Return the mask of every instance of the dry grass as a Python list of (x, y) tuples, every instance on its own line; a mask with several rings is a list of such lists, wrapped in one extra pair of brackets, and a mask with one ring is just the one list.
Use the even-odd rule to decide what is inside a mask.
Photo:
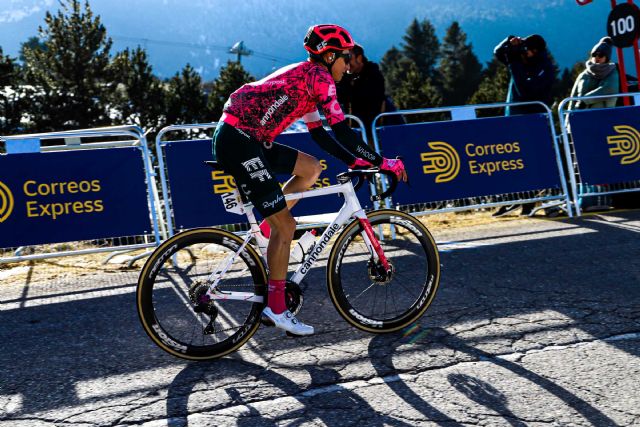
[[(71, 280), (100, 273), (118, 273), (138, 271), (143, 263), (145, 258), (135, 262), (132, 267), (127, 267), (127, 262), (135, 255), (142, 253), (142, 249), (134, 252), (118, 255), (106, 262), (108, 254), (102, 253), (46, 259), (47, 260), (28, 261), (16, 263), (0, 264), (0, 286), (10, 284), (27, 284), (48, 283)], [(503, 226), (509, 223), (536, 220), (513, 215), (497, 218), (491, 216), (492, 211), (476, 211), (474, 212), (442, 213), (425, 216), (421, 219), (434, 234), (454, 229), (461, 229), (479, 226)]]

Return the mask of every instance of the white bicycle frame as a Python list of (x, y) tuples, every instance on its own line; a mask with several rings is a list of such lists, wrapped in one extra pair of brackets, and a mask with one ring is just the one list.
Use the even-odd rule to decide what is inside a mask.
[[(301, 282), (327, 247), (329, 242), (352, 217), (358, 219), (366, 230), (362, 235), (364, 241), (375, 262), (379, 260), (388, 268), (387, 262), (380, 245), (374, 234), (365, 212), (362, 208), (357, 197), (352, 183), (350, 179), (346, 182), (337, 184), (322, 188), (289, 194), (285, 195), (285, 200), (295, 200), (307, 198), (318, 197), (334, 194), (342, 194), (345, 200), (336, 217), (325, 230), (303, 259), (290, 280), (297, 284)], [(253, 212), (253, 203), (245, 203), (244, 212), (249, 221), (250, 229), (243, 242), (234, 253), (228, 256), (208, 279), (210, 286), (207, 294), (210, 298), (218, 300), (240, 300), (252, 302), (263, 302), (263, 297), (247, 292), (230, 292), (217, 290), (217, 285), (232, 264), (235, 258), (241, 254), (252, 238), (256, 241), (259, 250), (266, 264), (266, 258), (268, 239), (262, 235)]]

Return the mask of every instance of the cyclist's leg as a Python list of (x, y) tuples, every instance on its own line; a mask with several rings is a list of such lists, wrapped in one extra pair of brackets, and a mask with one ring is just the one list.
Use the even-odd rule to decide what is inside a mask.
[[(322, 170), (320, 163), (315, 157), (282, 144), (274, 143), (271, 149), (265, 151), (265, 155), (275, 173), (293, 175), (285, 184), (282, 190), (284, 195), (292, 193), (304, 191), (312, 187), (318, 178)], [(286, 205), (289, 209), (296, 204), (298, 200), (289, 200)]]
[(295, 335), (310, 335), (314, 333), (314, 328), (301, 322), (287, 309), (285, 300), (286, 278), (288, 267), (290, 247), (296, 224), (285, 204), (280, 210), (265, 217), (271, 228), (271, 233), (267, 250), (267, 260), (269, 268), (268, 297), (268, 305), (263, 311), (263, 319), (288, 332)]
[(268, 306), (264, 312), (275, 325), (292, 333), (300, 335), (313, 334), (313, 328), (298, 322), (292, 314), (287, 311), (284, 296), (286, 275), (291, 242), (295, 228), (295, 223), (286, 205), (283, 193), (263, 149), (261, 144), (244, 137), (232, 127), (223, 124), (221, 130), (214, 135), (216, 155), (223, 164), (225, 170), (233, 176), (238, 187), (243, 189), (245, 194), (253, 204), (255, 208), (268, 222), (273, 229), (267, 250), (267, 260), (269, 268), (269, 281)]
[[(271, 234), (267, 250), (267, 261), (269, 269), (269, 278), (274, 280), (285, 281), (288, 268), (289, 255), (291, 243), (296, 226), (295, 221), (288, 209), (285, 208), (265, 218), (271, 228)], [(284, 311), (284, 293), (282, 293), (282, 303), (277, 305), (282, 305), (282, 310), (278, 310), (278, 313)], [(268, 305), (271, 305), (271, 297)], [(279, 300), (281, 295), (278, 295)]]

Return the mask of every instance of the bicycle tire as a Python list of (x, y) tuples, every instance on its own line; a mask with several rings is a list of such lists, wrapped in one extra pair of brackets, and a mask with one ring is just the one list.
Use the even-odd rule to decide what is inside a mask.
[[(400, 211), (383, 209), (371, 212), (367, 215), (377, 237), (381, 230), (386, 239), (379, 239), (387, 258), (394, 268), (394, 274), (390, 282), (385, 284), (373, 281), (370, 268), (370, 254), (361, 236), (365, 232), (358, 220), (351, 222), (341, 233), (334, 244), (327, 263), (327, 282), (330, 298), (341, 316), (350, 324), (361, 330), (373, 333), (390, 333), (406, 327), (419, 319), (425, 312), (432, 302), (438, 289), (440, 278), (440, 262), (436, 244), (428, 229), (419, 221), (409, 214)], [(376, 297), (382, 293), (384, 288), (384, 315), (373, 314), (378, 304)], [(387, 304), (394, 305), (395, 311), (387, 312)], [(368, 293), (368, 301), (356, 301)], [(406, 308), (398, 308), (406, 300)], [(357, 294), (362, 286), (365, 290)], [(371, 294), (375, 295), (371, 303)]]
[[(244, 240), (229, 232), (214, 228), (200, 228), (185, 231), (175, 235), (161, 244), (148, 259), (142, 269), (137, 286), (137, 309), (140, 320), (145, 331), (156, 345), (176, 357), (191, 360), (207, 360), (219, 358), (236, 350), (246, 343), (260, 326), (260, 314), (266, 303), (267, 272), (263, 262), (253, 247), (247, 245), (239, 256), (232, 257)], [(226, 260), (232, 259), (231, 265), (220, 281), (217, 290), (241, 290), (263, 296), (263, 302), (252, 302), (233, 300), (213, 300), (205, 304), (213, 304), (216, 315), (195, 312), (191, 289), (202, 290), (208, 286), (203, 281)], [(206, 334), (205, 322), (213, 327), (213, 332)]]

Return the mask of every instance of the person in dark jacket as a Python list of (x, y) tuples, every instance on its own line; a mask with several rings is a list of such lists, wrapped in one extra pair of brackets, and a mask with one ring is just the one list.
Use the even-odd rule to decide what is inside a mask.
[[(391, 100), (385, 93), (385, 81), (377, 63), (367, 60), (362, 46), (356, 43), (351, 52), (350, 69), (337, 86), (338, 101), (343, 107), (344, 112), (355, 116), (361, 119), (365, 126), (369, 142), (372, 144), (371, 125), (376, 116), (383, 112), (397, 111)], [(405, 122), (401, 116), (390, 116), (378, 121), (377, 125), (401, 124)]]
[[(510, 35), (493, 49), (496, 58), (507, 66), (511, 76), (510, 84), (506, 102), (517, 102), (540, 101), (549, 107), (552, 102), (552, 87), (555, 80), (555, 70), (547, 52), (546, 42), (543, 37), (536, 33), (525, 38), (518, 37)], [(538, 113), (546, 111), (540, 106), (533, 104), (507, 107), (506, 115)], [(522, 205), (510, 205), (501, 207), (492, 215), (496, 217), (502, 216), (522, 206), (521, 214), (527, 216), (532, 213), (535, 203), (527, 203)]]
[[(495, 57), (508, 67), (511, 77), (508, 97), (506, 102), (516, 102), (539, 101), (550, 107), (552, 100), (552, 86), (555, 80), (555, 70), (547, 52), (546, 42), (542, 36), (535, 34), (524, 38), (509, 36), (498, 45), (494, 50)], [(541, 108), (534, 105), (510, 107), (509, 114), (521, 114), (543, 112)]]

